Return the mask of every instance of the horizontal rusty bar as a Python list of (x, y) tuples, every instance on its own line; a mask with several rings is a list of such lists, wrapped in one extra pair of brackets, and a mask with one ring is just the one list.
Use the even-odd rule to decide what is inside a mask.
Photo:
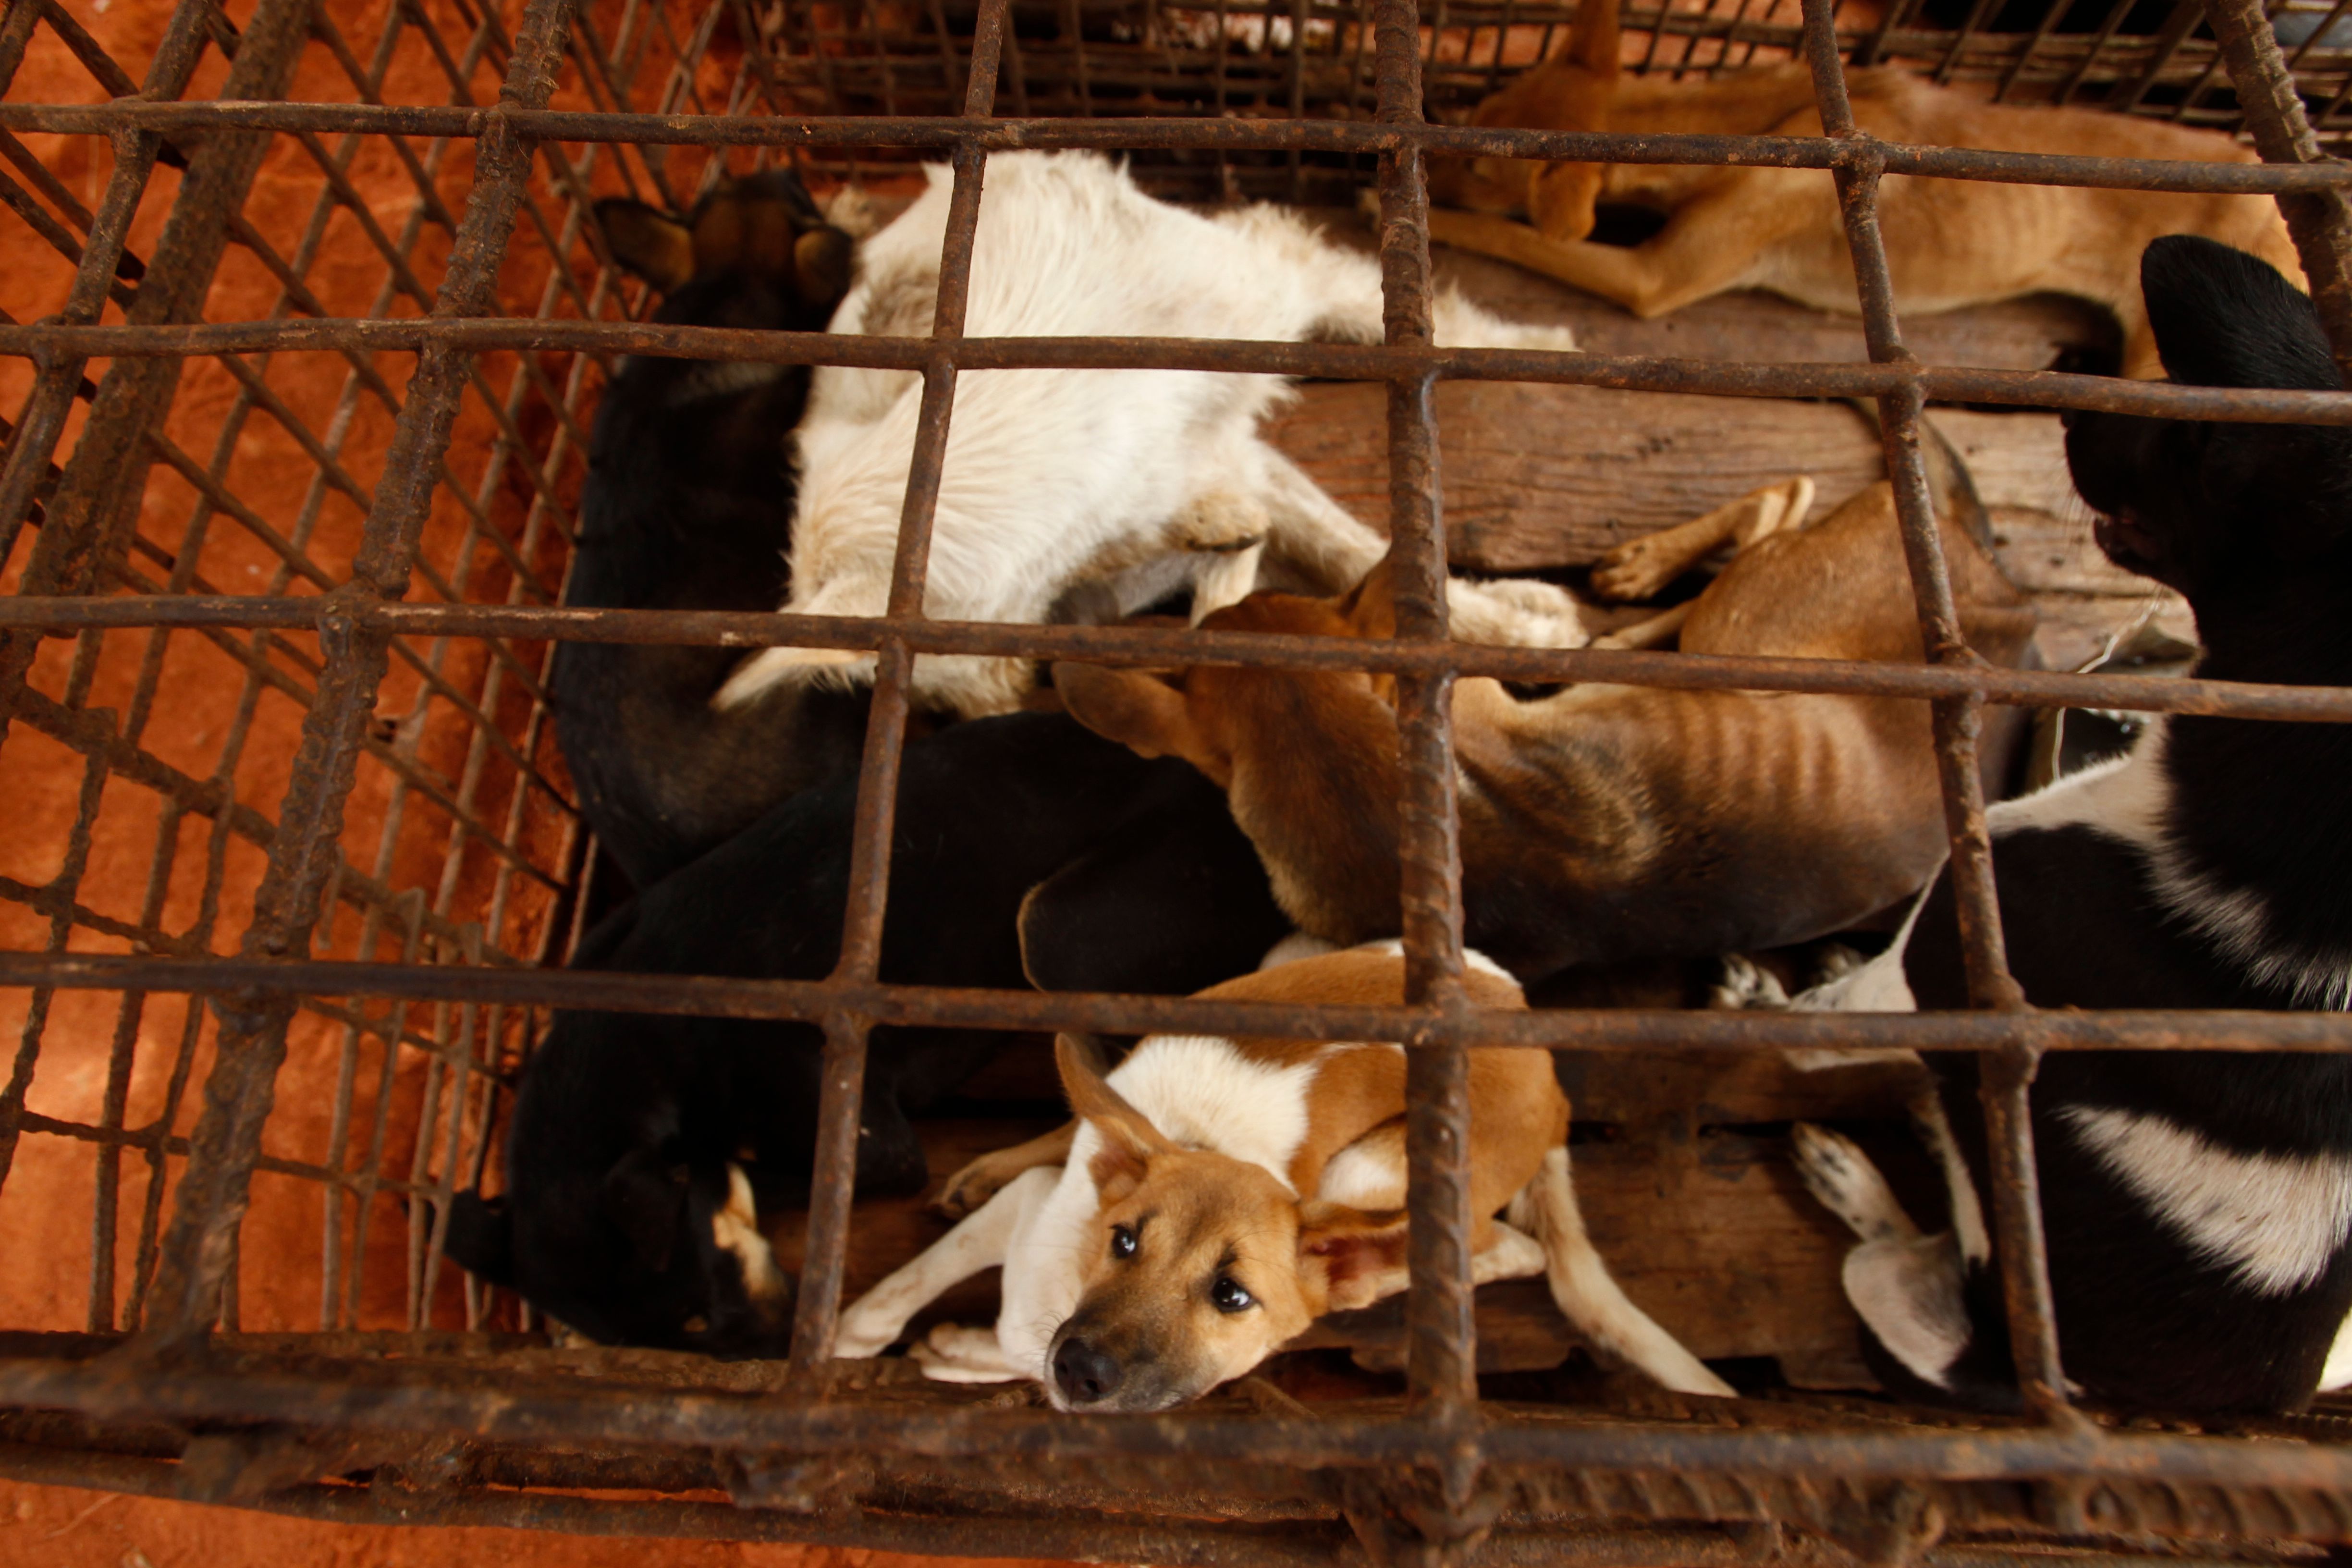
[(101, 135), (127, 128), (170, 135), (227, 128), (297, 132), (479, 138), (501, 122), (518, 136), (540, 141), (711, 146), (889, 147), (943, 153), (964, 147), (993, 153), (1038, 148), (1121, 150), (1291, 151), (1369, 154), (1418, 147), (1430, 154), (1689, 165), (1733, 164), (1825, 170), (1874, 160), (1894, 174), (2010, 183), (2246, 194), (2325, 189), (2352, 182), (2352, 164), (2273, 165), (2107, 158), (1916, 146), (1852, 138), (1582, 132), (1328, 120), (1138, 117), (1130, 119), (1035, 118), (980, 121), (943, 116), (697, 116), (437, 106), (235, 101), (145, 103), (124, 100), (102, 104), (0, 104), (0, 127), (14, 132)]
[(922, 339), (806, 332), (773, 332), (656, 323), (478, 318), (333, 318), (147, 327), (0, 325), (0, 355), (180, 356), (301, 352), (561, 351), (923, 371), (939, 363), (962, 370), (1105, 367), (1259, 374), (1364, 381), (1412, 379), (1527, 381), (1647, 392), (1756, 397), (1879, 397), (1916, 386), (1930, 401), (2077, 409), (2178, 418), (2307, 424), (2352, 424), (2352, 394), (2277, 389), (2211, 388), (2053, 372), (1927, 366), (1903, 363), (1768, 363), (1547, 351), (1158, 338), (973, 338), (943, 344)]
[(614, 1378), (555, 1385), (436, 1386), (435, 1370), (346, 1379), (257, 1370), (130, 1368), (106, 1358), (91, 1363), (0, 1360), (0, 1404), (195, 1422), (292, 1422), (327, 1427), (459, 1433), (497, 1440), (702, 1447), (811, 1455), (880, 1451), (944, 1459), (1236, 1458), (1294, 1468), (1360, 1468), (1458, 1463), (1549, 1466), (1596, 1471), (1679, 1470), (1977, 1480), (2074, 1476), (2352, 1490), (2352, 1448), (2318, 1443), (2253, 1442), (2221, 1437), (1999, 1426), (1932, 1432), (1793, 1432), (1616, 1419), (1590, 1422), (1481, 1406), (1482, 1414), (1441, 1429), (1391, 1414), (1295, 1418), (1178, 1410), (1148, 1419), (1076, 1415), (1038, 1409), (959, 1408), (627, 1386)]
[(872, 648), (898, 640), (918, 653), (1004, 655), (1146, 666), (1238, 665), (1412, 674), (1446, 670), (1528, 683), (1590, 681), (1686, 689), (1774, 690), (1935, 699), (1978, 693), (1995, 704), (2026, 707), (2073, 707), (2308, 722), (2352, 722), (2352, 689), (2118, 674), (2073, 674), (1958, 665), (1941, 666), (1588, 648), (1534, 648), (1453, 642), (1412, 642), (1135, 626), (1047, 626), (712, 611), (353, 602), (339, 596), (118, 595), (0, 598), (0, 627), (32, 627), (60, 634), (92, 628), (179, 626), (303, 629), (346, 623), (400, 636), (447, 636), (638, 644)]
[(856, 1014), (885, 1025), (1137, 1034), (1160, 1032), (1333, 1039), (1399, 1039), (1585, 1051), (1901, 1048), (1991, 1051), (2023, 1044), (2056, 1050), (2352, 1050), (2352, 1015), (2334, 1012), (2188, 1011), (1861, 1014), (1758, 1011), (1572, 1010), (1488, 1011), (1462, 1007), (1294, 1005), (1182, 997), (934, 988), (853, 980), (795, 981), (592, 971), (0, 952), (0, 986), (216, 994), (241, 992), (552, 1006), (585, 1010), (819, 1022), (835, 1012)]

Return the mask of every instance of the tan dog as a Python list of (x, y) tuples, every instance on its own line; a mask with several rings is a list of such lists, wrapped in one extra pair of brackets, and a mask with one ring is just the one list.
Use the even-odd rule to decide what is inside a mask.
[[(1150, 1412), (1182, 1403), (1249, 1371), (1326, 1312), (1367, 1305), (1406, 1288), (1405, 1056), (1394, 1044), (1150, 1036), (1106, 1079), (1065, 1036), (1055, 1054), (1076, 1121), (1056, 1133), (985, 1158), (950, 1181), (951, 1197), (978, 1206), (953, 1231), (848, 1309), (838, 1326), (836, 1355), (872, 1356), (896, 1341), (914, 1313), (965, 1277), (1002, 1265), (1003, 1304), (993, 1330), (940, 1327), (914, 1349), (929, 1375), (949, 1381), (1038, 1380), (1061, 1410)], [(1479, 1047), (1469, 1052), (1474, 1279), (1547, 1276), (1560, 1309), (1590, 1342), (1682, 1391), (1728, 1396), (1733, 1392), (1622, 1294), (1586, 1236), (1570, 1182), (1565, 1138), (1570, 1112), (1545, 1050)], [(1215, 986), (1205, 996), (1302, 1004), (1394, 1005), (1403, 1000), (1403, 963), (1392, 947), (1310, 958)], [(1517, 985), (1474, 954), (1465, 989), (1483, 1007), (1523, 1008)]]
[[(1432, 201), (1465, 212), (1432, 211), (1430, 237), (1551, 276), (1649, 319), (1727, 289), (1761, 287), (1822, 310), (1856, 313), (1855, 284), (1832, 181), (1821, 171), (1454, 158), (1431, 161)], [(2200, 234), (2262, 257), (2300, 282), (2298, 259), (2273, 202), (2266, 196), (2136, 192), (1889, 175), (1880, 189), (1884, 237), (1898, 307), (1917, 312), (1948, 310), (2046, 290), (2081, 297), (2110, 309), (2123, 326), (2125, 374), (2162, 375), (2137, 283), (2139, 257), (2149, 239), (2173, 232)], [(1796, 61), (1679, 82), (1659, 76), (1619, 80), (1617, 0), (1586, 0), (1579, 26), (1560, 50), (1480, 104), (1472, 123), (1494, 128), (1801, 136), (1822, 134), (1808, 67)], [(1863, 131), (1889, 142), (2004, 151), (2224, 163), (2255, 163), (2257, 155), (2221, 133), (2084, 110), (1995, 105), (1889, 68), (1849, 72), (1853, 112)], [(1647, 205), (1668, 215), (1664, 229), (1643, 244), (1626, 248), (1588, 241), (1597, 202)]]
[[(1946, 841), (1926, 704), (1911, 700), (1583, 685), (1525, 700), (1491, 678), (1458, 681), (1453, 705), (1468, 941), (1527, 979), (1577, 966), (1777, 947), (1840, 930), (1916, 892), (1943, 860)], [(1284, 910), (1307, 932), (1345, 946), (1398, 931), (1400, 762), (1391, 679), (1361, 674), (1202, 666), (1175, 676), (1060, 664), (1054, 676), (1066, 707), (1084, 724), (1147, 755), (1181, 755), (1227, 789), (1236, 820), (1255, 844)], [(1595, 586), (1629, 598), (1651, 591), (1728, 542), (1746, 545), (1682, 616), (1684, 652), (1916, 662), (1924, 657), (1889, 487), (1875, 484), (1812, 528), (1790, 527), (1801, 480), (1621, 548), (1594, 574)], [(1941, 530), (1968, 639), (1985, 658), (2013, 665), (2028, 647), (2034, 619), (1971, 527)], [(1342, 637), (1392, 636), (1392, 603), (1385, 563), (1348, 597), (1327, 601), (1262, 593), (1207, 618), (1211, 628)], [(1966, 477), (1943, 461), (1948, 520)]]

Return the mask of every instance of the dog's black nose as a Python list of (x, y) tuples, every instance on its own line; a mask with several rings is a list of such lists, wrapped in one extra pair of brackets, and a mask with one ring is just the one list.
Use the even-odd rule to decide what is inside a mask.
[(1118, 1388), (1121, 1376), (1119, 1365), (1100, 1350), (1076, 1337), (1066, 1340), (1055, 1351), (1052, 1362), (1056, 1388), (1071, 1405), (1092, 1405), (1108, 1397)]

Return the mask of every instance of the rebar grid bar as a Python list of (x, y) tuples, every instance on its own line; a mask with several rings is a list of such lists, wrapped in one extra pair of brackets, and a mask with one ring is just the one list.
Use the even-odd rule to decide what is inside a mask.
[[(340, 194), (327, 133), (478, 139), (481, 170), (431, 319), (295, 321), (203, 326), (0, 325), (0, 353), (138, 359), (330, 350), (352, 361), (389, 348), (420, 356), (351, 581), (306, 600), (282, 595), (307, 558), (287, 551), (271, 596), (204, 595), (184, 550), (167, 594), (22, 596), (0, 605), (0, 628), (79, 634), (84, 673), (105, 627), (251, 631), (249, 668), (292, 658), (314, 681), (302, 756), (279, 823), (244, 826), (270, 849), (268, 880), (241, 960), (179, 942), (146, 956), (0, 953), (0, 984), (125, 993), (213, 995), (225, 1025), (195, 1137), (19, 1117), (25, 1129), (191, 1156), (143, 1327), (129, 1355), (78, 1366), (21, 1355), (0, 1361), (0, 1401), (177, 1418), (826, 1455), (845, 1466), (886, 1447), (1002, 1461), (1134, 1456), (1172, 1479), (1192, 1462), (1365, 1470), (1448, 1558), (1495, 1522), (1492, 1477), (1514, 1466), (1957, 1479), (2063, 1475), (2352, 1492), (2352, 1460), (2325, 1446), (2289, 1453), (2200, 1439), (2104, 1436), (2078, 1423), (1957, 1435), (1729, 1432), (1659, 1423), (1567, 1424), (1476, 1405), (1460, 1167), (1467, 1129), (1459, 1068), (1471, 1043), (1606, 1049), (1900, 1044), (1992, 1053), (1986, 1099), (2005, 1163), (1995, 1202), (2023, 1387), (2044, 1416), (2063, 1414), (2046, 1289), (2034, 1290), (2033, 1167), (2019, 1114), (2033, 1052), (2052, 1048), (2352, 1048), (2340, 1015), (1977, 1015), (1822, 1019), (1800, 1015), (1476, 1014), (1459, 996), (1461, 907), (1446, 697), (1456, 674), (1909, 695), (1932, 701), (1977, 1003), (2014, 1003), (2001, 963), (1973, 763), (1975, 718), (1987, 701), (2140, 708), (2325, 721), (2352, 719), (2352, 691), (1990, 671), (1968, 660), (1951, 616), (1916, 447), (1919, 410), (1929, 396), (2193, 416), (2352, 423), (2352, 396), (2124, 386), (2090, 378), (1924, 368), (1904, 353), (1874, 233), (1874, 184), (1887, 172), (2168, 189), (2336, 192), (2341, 167), (2221, 169), (1895, 149), (1852, 133), (1831, 6), (1810, 0), (1804, 35), (1831, 136), (1822, 139), (1569, 137), (1422, 128), (1419, 26), (1410, 0), (1380, 0), (1373, 123), (990, 121), (1009, 4), (985, 0), (961, 73), (936, 5), (934, 76), (965, 100), (956, 119), (751, 120), (541, 110), (573, 23), (562, 0), (535, 0), (512, 45), (499, 107), (113, 104), (94, 111), (0, 104), (6, 127), (294, 134)], [(1400, 1038), (1413, 1046), (1412, 1385), (1419, 1416), (1201, 1414), (1126, 1424), (850, 1399), (822, 1376), (845, 1265), (856, 1100), (869, 1028), (906, 1022)], [(1288, 1009), (1159, 998), (933, 992), (876, 981), (907, 679), (919, 652), (1384, 668), (1402, 676), (1408, 1003), (1394, 1009)], [(244, 1184), (257, 1169), (446, 1202), (457, 1178), (470, 1083), (490, 1089), (503, 1010), (556, 1005), (809, 1019), (827, 1035), (815, 1200), (786, 1399), (532, 1385), (481, 1390), (457, 1377), (374, 1378), (344, 1365), (272, 1372), (202, 1354), (234, 1262)], [(1877, 396), (1932, 663), (1918, 668), (1459, 647), (1445, 640), (1432, 388), (1444, 378), (1513, 378), (1767, 396), (1815, 388)], [(503, 889), (544, 868), (514, 854), (520, 777), (502, 834), (469, 806), (489, 752), (528, 774), (538, 753), (544, 678), (514, 654), (488, 661), (478, 700), (438, 679), (450, 638), (851, 646), (878, 652), (841, 964), (821, 983), (573, 973), (420, 963), (422, 936), (479, 964), (482, 928), (449, 925), (461, 839), (487, 837)], [(1350, 375), (1388, 384), (1401, 629), (1393, 641), (1347, 645), (1119, 628), (962, 626), (919, 615), (929, 526), (957, 374), (1003, 365), (1113, 363)], [(913, 368), (926, 377), (922, 436), (910, 473), (888, 616), (870, 620), (554, 609), (527, 576), (536, 527), (567, 532), (557, 484), (582, 361), (545, 459), (525, 468), (532, 500), (507, 605), (465, 604), (472, 544), (506, 542), (486, 521), (487, 477), (456, 575), (431, 584), (443, 604), (401, 604), (423, 522), (464, 391), (498, 406), (469, 362), (487, 349), (646, 353)], [(1424, 156), (1456, 150), (1644, 162), (1769, 163), (1831, 171), (1844, 196), (1873, 363), (1802, 367), (1429, 350)], [(1380, 154), (1388, 342), (1379, 347), (963, 339), (961, 309), (988, 153), (1028, 144)], [(706, 188), (723, 148), (945, 148), (957, 176), (934, 334), (919, 342), (719, 332), (604, 321), (568, 275), (549, 281), (592, 320), (487, 320), (488, 279), (518, 221), (560, 249), (576, 235), (584, 169), (567, 172), (573, 205), (551, 226), (529, 191), (531, 158), (566, 140), (702, 147)], [(437, 895), (391, 892), (352, 900), (335, 845), (374, 700), (396, 651), (471, 727), (467, 764), (456, 781), (404, 773), (398, 787), (441, 796), (451, 826)], [(300, 998), (370, 1037), (425, 1055), (428, 1102), (404, 1182), (381, 1173), (382, 1145), (327, 1167), (261, 1155), (257, 1140)], [(362, 958), (400, 921), (402, 963), (308, 961), (320, 910), (341, 898), (364, 911)], [(1122, 1536), (1097, 1520), (1070, 1534), (1068, 1551), (1133, 1548), (1166, 1561), (1243, 1547), (1234, 1530)], [(444, 1222), (411, 1206), (409, 1321), (421, 1323)], [(1707, 1561), (1718, 1538), (1623, 1539), (1583, 1553), (1600, 1561)], [(611, 101), (625, 104), (638, 60), (624, 26), (616, 67), (579, 18)], [(1300, 108), (1309, 6), (1292, 6), (1284, 92)], [(86, 712), (26, 689), (19, 718), (60, 731)], [(530, 699), (526, 742), (499, 731), (499, 680)], [(419, 295), (403, 243), (376, 232), (391, 286)], [(718, 6), (684, 40), (651, 12), (679, 58), (700, 60)], [(110, 731), (81, 747), (101, 783), (125, 743)], [(65, 887), (24, 894), (95, 926)], [(221, 842), (239, 811), (215, 790), (205, 804)], [(215, 481), (197, 503), (256, 529)], [(2352, 1512), (2340, 1509), (2311, 1538), (2352, 1539)], [(505, 401), (500, 454), (530, 451)], [(391, 1003), (381, 1016), (321, 1004), (331, 994)], [(302, 656), (277, 633), (314, 633), (324, 658)], [(1282, 1543), (1265, 1561), (1293, 1561), (1328, 1535)], [(695, 69), (664, 89), (699, 108)], [(1253, 52), (1276, 58), (1272, 5)], [(772, 1495), (748, 1471), (738, 1500)], [(1362, 1531), (1363, 1494), (1339, 1507)]]

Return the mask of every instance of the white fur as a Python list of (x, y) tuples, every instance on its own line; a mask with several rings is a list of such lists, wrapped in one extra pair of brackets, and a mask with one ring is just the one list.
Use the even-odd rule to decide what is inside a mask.
[[(1465, 948), (1463, 954), (1465, 968), (1517, 985), (1517, 978), (1497, 963), (1477, 950)], [(1388, 938), (1362, 944), (1360, 950), (1402, 958), (1404, 954), (1402, 938)]]
[[(957, 384), (922, 607), (935, 619), (1041, 623), (1074, 586), (1108, 584), (1118, 611), (1173, 558), (1190, 558), (1201, 611), (1249, 591), (1258, 546), (1319, 592), (1348, 588), (1381, 556), (1385, 545), (1256, 435), (1257, 422), (1287, 395), (1282, 377), (1213, 373), (1056, 369), (966, 373)], [(964, 330), (971, 337), (1141, 336), (1266, 341), (1381, 337), (1380, 269), (1373, 258), (1326, 244), (1297, 216), (1265, 205), (1208, 216), (1147, 198), (1122, 169), (1094, 153), (1010, 153), (987, 163)], [(819, 367), (796, 441), (800, 476), (788, 612), (868, 617), (884, 614), (921, 399), (920, 377), (909, 372)], [(953, 180), (935, 165), (927, 193), (860, 250), (858, 279), (831, 323), (834, 331), (920, 337), (930, 331)], [(1581, 644), (1573, 600), (1543, 584), (1487, 587), (1456, 583), (1450, 596), (1461, 637), (1493, 642)], [(940, 655), (916, 661), (919, 695), (971, 715), (1012, 710), (1034, 679), (1027, 660)], [(736, 706), (797, 671), (871, 679), (872, 658), (772, 648), (747, 660), (719, 695), (718, 706)], [(1571, 349), (1564, 329), (1513, 325), (1448, 294), (1436, 303), (1437, 336), (1447, 344)]]
[(2106, 1108), (2071, 1106), (2062, 1112), (2082, 1142), (2204, 1262), (2229, 1268), (2238, 1284), (2263, 1295), (2286, 1296), (2316, 1281), (2352, 1231), (2352, 1159), (2340, 1155), (2244, 1154), (2230, 1151), (2164, 1118)]

